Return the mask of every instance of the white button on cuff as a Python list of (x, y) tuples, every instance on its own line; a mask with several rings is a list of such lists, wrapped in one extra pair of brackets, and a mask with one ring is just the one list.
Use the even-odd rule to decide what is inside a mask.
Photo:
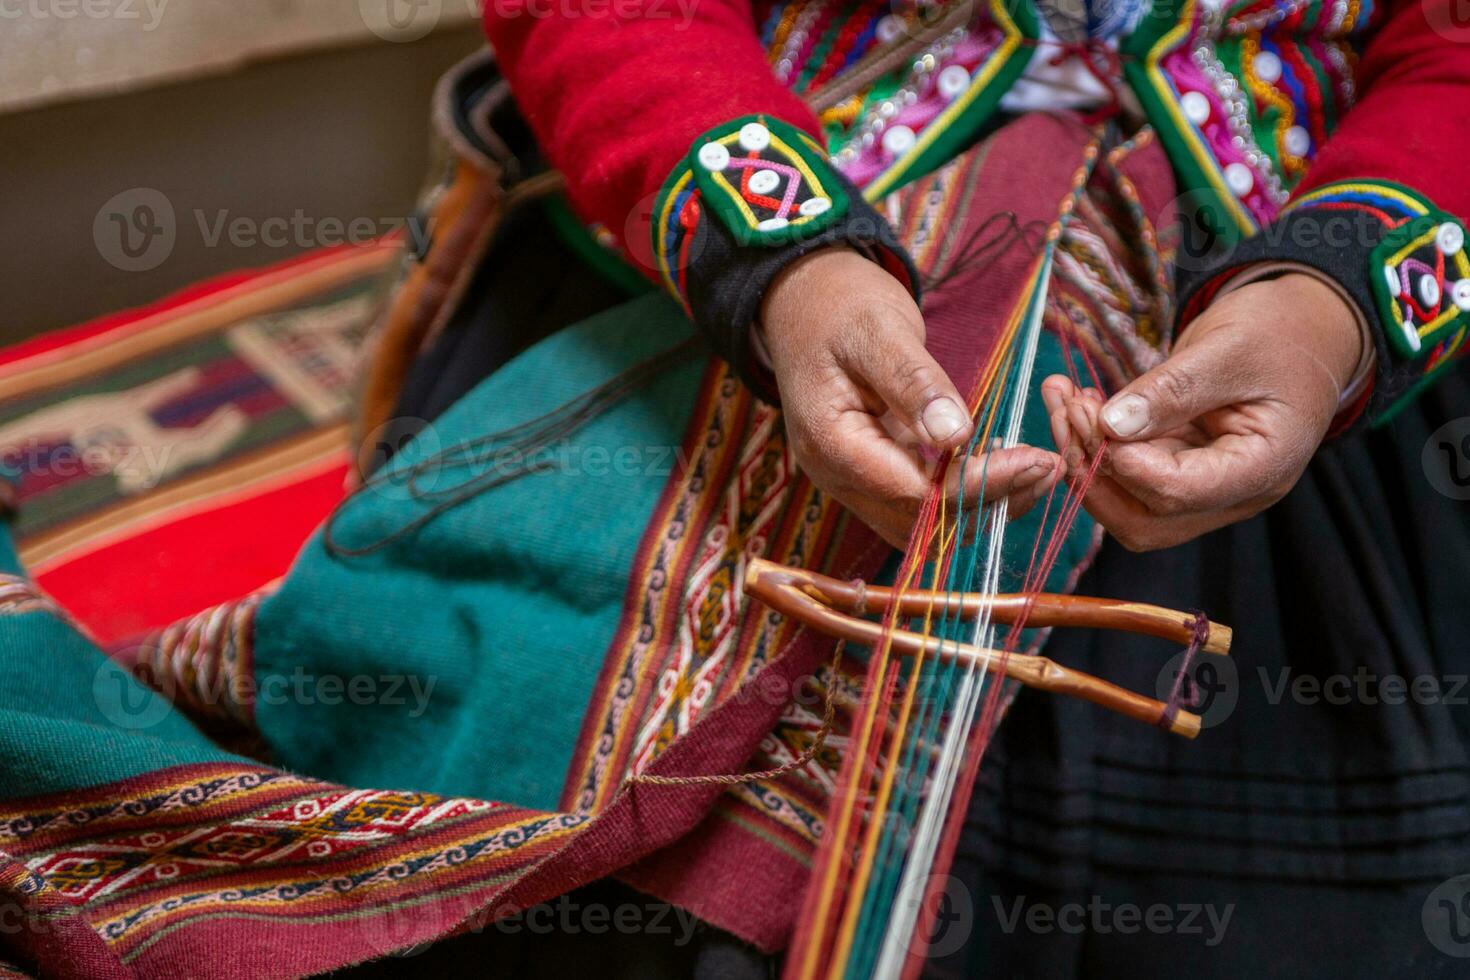
[(906, 152), (916, 144), (916, 135), (912, 129), (903, 125), (897, 125), (889, 128), (884, 132), (882, 143), (884, 150), (892, 156), (898, 156)]
[(1188, 120), (1195, 126), (1201, 126), (1209, 120), (1211, 113), (1211, 105), (1209, 99), (1202, 93), (1195, 91), (1191, 91), (1184, 94), (1181, 98), (1181, 105)]
[(1440, 284), (1433, 275), (1423, 275), (1419, 281), (1419, 297), (1423, 305), (1430, 308), (1434, 307), (1439, 303), (1442, 294)]
[(1470, 312), (1470, 279), (1461, 279), (1453, 284), (1451, 291), (1452, 301), (1461, 312)]
[(1412, 352), (1418, 352), (1422, 345), (1422, 340), (1419, 335), (1416, 327), (1411, 319), (1405, 319), (1401, 326), (1402, 332), (1409, 347)]
[(1312, 143), (1309, 131), (1301, 126), (1294, 126), (1288, 129), (1285, 138), (1285, 147), (1290, 154), (1300, 157), (1305, 155), (1310, 151)]
[(1395, 298), (1402, 296), (1402, 285), (1400, 277), (1396, 268), (1391, 265), (1384, 266), (1384, 274), (1389, 290), (1389, 295)]
[(953, 101), (966, 91), (970, 86), (972, 78), (969, 71), (961, 65), (956, 64), (945, 67), (937, 76), (937, 87), (940, 94), (946, 101)]
[(764, 150), (770, 144), (770, 132), (763, 124), (752, 122), (742, 126), (738, 138), (740, 146), (748, 151), (757, 152)]
[(779, 217), (773, 217), (762, 221), (757, 224), (757, 230), (764, 232), (778, 230), (786, 227), (789, 223), (788, 219)]
[(763, 169), (755, 172), (750, 178), (748, 186), (753, 193), (763, 195), (768, 195), (775, 191), (780, 185), (780, 177), (775, 171), (768, 169)]
[(724, 145), (716, 142), (708, 142), (701, 147), (697, 155), (700, 165), (709, 171), (715, 172), (722, 171), (728, 167), (730, 159), (729, 151)]
[(800, 214), (810, 217), (824, 213), (830, 209), (832, 205), (832, 201), (828, 198), (824, 197), (812, 197), (802, 203), (799, 207)]
[(1465, 242), (1465, 233), (1459, 225), (1451, 222), (1446, 222), (1440, 226), (1436, 234), (1436, 243), (1439, 250), (1446, 256), (1452, 256), (1457, 254), (1463, 249)]
[(1258, 78), (1268, 83), (1275, 83), (1282, 77), (1283, 67), (1281, 60), (1275, 53), (1268, 51), (1260, 51), (1255, 57), (1252, 64)]
[(1236, 162), (1225, 166), (1224, 173), (1227, 185), (1237, 197), (1243, 197), (1252, 191), (1255, 181), (1254, 173), (1247, 164)]

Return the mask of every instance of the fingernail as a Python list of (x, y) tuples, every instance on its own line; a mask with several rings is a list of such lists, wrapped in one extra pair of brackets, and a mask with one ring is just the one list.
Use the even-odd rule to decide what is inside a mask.
[(933, 441), (940, 442), (947, 440), (963, 429), (969, 423), (969, 416), (949, 397), (940, 397), (932, 401), (924, 410), (922, 420), (925, 430)]
[(1149, 423), (1149, 405), (1143, 397), (1133, 394), (1125, 394), (1111, 401), (1102, 410), (1103, 418), (1114, 433), (1121, 437), (1131, 436), (1139, 432)]

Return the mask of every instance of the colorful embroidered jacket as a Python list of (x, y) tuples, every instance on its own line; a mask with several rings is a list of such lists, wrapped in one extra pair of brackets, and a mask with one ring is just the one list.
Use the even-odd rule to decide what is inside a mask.
[(1182, 188), (1203, 204), (1196, 217), (1230, 250), (1192, 292), (1187, 318), (1242, 266), (1273, 260), (1303, 261), (1340, 282), (1376, 329), (1379, 367), (1373, 411), (1379, 418), (1463, 350), (1470, 317), (1470, 268), (1462, 218), (1470, 213), (1470, 186), (1462, 162), (1470, 148), (1470, 25), (1454, 18), (1453, 0), (954, 0), (896, 13), (887, 0), (615, 0), (612, 4), (499, 0), (487, 9), (487, 29), (513, 91), (550, 160), (566, 174), (573, 207), (684, 303), (738, 367), (748, 367), (748, 331), (764, 288), (784, 264), (808, 250), (838, 241), (862, 245), (902, 277), (907, 262), (868, 202), (948, 161), (1000, 113), (1052, 108), (1104, 109), (1147, 119), (1160, 133)]

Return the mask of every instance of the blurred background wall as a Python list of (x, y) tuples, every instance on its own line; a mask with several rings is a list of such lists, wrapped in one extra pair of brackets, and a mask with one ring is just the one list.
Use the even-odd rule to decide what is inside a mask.
[[(0, 219), (7, 233), (0, 249), (0, 282), (6, 289), (0, 344), (154, 299), (191, 282), (230, 270), (276, 262), (341, 238), (341, 226), (388, 229), (408, 215), (427, 166), (428, 102), (434, 83), (445, 69), (483, 44), (471, 0), (0, 0)], [(135, 263), (119, 257), (108, 238), (107, 211), (162, 199), (172, 208), (176, 237), (164, 261)]]

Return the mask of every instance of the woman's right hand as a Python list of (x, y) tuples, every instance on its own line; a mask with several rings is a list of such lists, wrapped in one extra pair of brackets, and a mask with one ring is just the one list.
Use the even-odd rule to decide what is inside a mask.
[[(895, 547), (904, 547), (931, 486), (935, 460), (942, 451), (965, 447), (974, 430), (962, 396), (924, 346), (925, 328), (921, 313), (904, 286), (875, 263), (849, 248), (830, 248), (807, 255), (788, 266), (767, 292), (761, 307), (761, 326), (780, 394), (787, 432), (798, 464), (807, 475)], [(1023, 446), (974, 456), (950, 474), (948, 492), (958, 499), (961, 478), (965, 505), (1010, 497), (1010, 516), (1019, 516), (1048, 492), (1063, 468), (1059, 455)]]

